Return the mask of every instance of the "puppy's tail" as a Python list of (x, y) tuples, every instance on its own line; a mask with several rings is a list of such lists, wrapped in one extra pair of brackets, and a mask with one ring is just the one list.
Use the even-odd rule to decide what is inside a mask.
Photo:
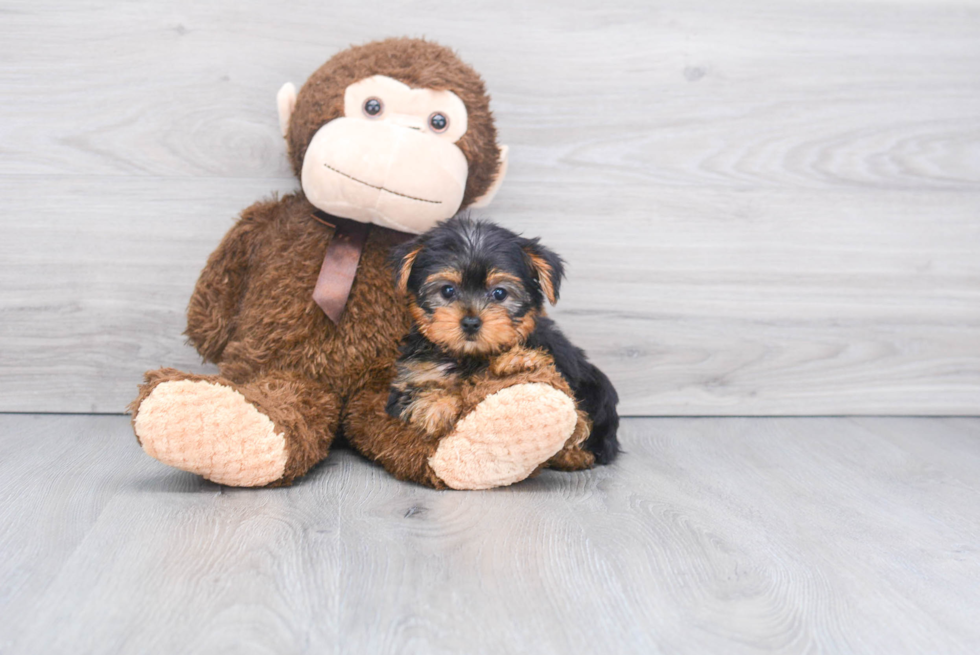
[(609, 464), (621, 452), (617, 436), (619, 417), (616, 407), (619, 397), (609, 378), (591, 362), (585, 362), (578, 395), (583, 410), (589, 415), (593, 424), (591, 433), (583, 445), (585, 449), (593, 453), (597, 464)]

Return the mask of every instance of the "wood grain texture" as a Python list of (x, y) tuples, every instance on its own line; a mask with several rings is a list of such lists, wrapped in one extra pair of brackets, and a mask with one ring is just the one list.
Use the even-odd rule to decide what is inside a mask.
[(0, 651), (7, 653), (266, 653), (614, 652), (619, 653), (975, 653), (980, 647), (975, 611), (980, 601), (980, 419), (853, 418), (633, 419), (624, 422), (625, 456), (614, 466), (577, 474), (548, 473), (514, 487), (486, 492), (438, 492), (400, 482), (348, 451), (338, 452), (298, 485), (289, 489), (237, 490), (213, 485), (153, 461), (139, 451), (124, 417), (0, 415)]
[(473, 2), (464, 10), (436, 2), (358, 3), (182, 2), (165, 3), (3, 2), (0, 42), (0, 411), (122, 411), (144, 369), (165, 365), (203, 371), (182, 338), (183, 312), (197, 272), (237, 212), (270, 192), (294, 189), (275, 115), (274, 93), (284, 81), (302, 82), (326, 57), (350, 43), (392, 34), (424, 35), (456, 47), (489, 82), (502, 141), (512, 146), (510, 176), (488, 215), (529, 234), (539, 234), (568, 259), (571, 272), (555, 317), (619, 385), (625, 414), (978, 414), (980, 408), (980, 113), (980, 6), (973, 2), (690, 2), (531, 3)]

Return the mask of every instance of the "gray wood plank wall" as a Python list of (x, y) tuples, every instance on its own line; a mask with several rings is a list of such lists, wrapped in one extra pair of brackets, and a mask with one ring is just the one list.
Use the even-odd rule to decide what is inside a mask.
[(206, 371), (182, 340), (183, 312), (199, 268), (239, 210), (269, 193), (294, 189), (277, 126), (274, 93), (284, 81), (302, 82), (324, 60), (346, 45), (390, 35), (426, 36), (451, 46), (485, 75), (503, 142), (511, 145), (511, 175), (487, 216), (544, 239), (568, 259), (571, 270), (556, 319), (618, 383), (626, 415), (980, 413), (980, 9), (975, 2), (669, 1), (601, 2), (337, 3), (246, 0), (104, 3), (23, 1), (0, 2), (0, 411), (121, 412), (145, 369), (165, 365)]

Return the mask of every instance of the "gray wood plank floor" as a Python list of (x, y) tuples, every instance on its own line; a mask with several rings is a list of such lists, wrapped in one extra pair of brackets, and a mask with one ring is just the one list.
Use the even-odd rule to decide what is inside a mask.
[(980, 414), (980, 8), (975, 0), (794, 1), (644, 0), (505, 2), (278, 2), (271, 0), (132, 2), (0, 0), (0, 411), (120, 412), (130, 400), (143, 371), (163, 365), (199, 370), (196, 355), (183, 344), (184, 310), (197, 273), (236, 213), (265, 195), (294, 188), (276, 118), (274, 95), (284, 81), (300, 83), (329, 56), (346, 46), (389, 35), (427, 36), (456, 49), (486, 77), (502, 141), (511, 146), (511, 174), (487, 215), (528, 234), (540, 235), (569, 260), (569, 278), (554, 316), (619, 385), (625, 414)]
[(5, 653), (577, 653), (975, 653), (980, 651), (980, 419), (851, 418), (632, 419), (623, 426), (626, 455), (614, 466), (578, 474), (547, 473), (514, 487), (487, 492), (436, 492), (394, 480), (350, 451), (338, 451), (298, 485), (289, 489), (239, 490), (217, 486), (163, 466), (141, 453), (124, 416), (0, 415), (0, 652)]

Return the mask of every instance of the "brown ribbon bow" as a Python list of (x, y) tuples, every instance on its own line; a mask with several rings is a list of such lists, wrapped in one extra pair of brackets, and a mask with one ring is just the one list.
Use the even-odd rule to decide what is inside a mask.
[[(312, 298), (335, 325), (339, 325), (349, 296), (367, 237), (373, 226), (353, 220), (336, 217), (318, 210), (311, 215), (318, 221), (334, 229), (334, 235), (326, 249)], [(396, 233), (407, 239), (413, 236), (409, 234)]]

